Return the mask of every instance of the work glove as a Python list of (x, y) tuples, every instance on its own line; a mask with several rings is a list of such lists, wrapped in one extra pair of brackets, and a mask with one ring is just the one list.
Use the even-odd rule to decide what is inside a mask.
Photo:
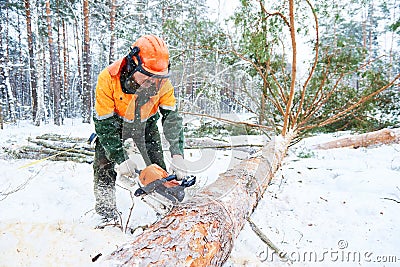
[(177, 176), (177, 180), (181, 180), (185, 178), (187, 175), (187, 168), (185, 162), (185, 161), (182, 155), (173, 155), (172, 157), (172, 161), (170, 167), (170, 172), (173, 172)]
[(125, 176), (134, 177), (137, 175), (135, 170), (137, 169), (137, 165), (133, 159), (128, 159), (126, 160), (120, 164), (115, 166), (115, 171), (121, 176)]

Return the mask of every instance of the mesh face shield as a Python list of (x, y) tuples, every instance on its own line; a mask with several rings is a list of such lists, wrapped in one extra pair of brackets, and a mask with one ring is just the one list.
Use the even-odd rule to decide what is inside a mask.
[[(136, 46), (131, 49), (130, 53), (126, 57), (127, 62), (126, 69), (126, 73), (123, 78), (125, 79), (122, 88), (124, 93), (131, 94), (135, 94), (141, 85), (137, 83), (133, 77), (134, 73), (139, 72), (153, 79), (164, 79), (169, 77), (169, 65), (168, 68), (168, 73), (164, 75), (155, 74), (148, 71), (144, 69), (142, 65), (142, 61), (139, 55), (140, 49)], [(132, 59), (136, 57), (137, 63)]]

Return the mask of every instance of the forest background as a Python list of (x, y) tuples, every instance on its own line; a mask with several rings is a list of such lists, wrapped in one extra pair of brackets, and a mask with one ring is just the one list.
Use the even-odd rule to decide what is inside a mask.
[[(399, 86), (396, 82), (400, 67), (399, 53), (400, 35), (400, 5), (397, 0), (383, 1), (294, 1), (294, 25), (284, 19), (290, 15), (287, 3), (278, 1), (242, 0), (237, 2), (219, 1), (212, 4), (204, 0), (194, 2), (185, 0), (135, 1), (115, 0), (91, 1), (27, 0), (21, 1), (1, 0), (0, 59), (1, 125), (27, 119), (38, 125), (50, 123), (61, 126), (65, 118), (81, 118), (85, 124), (91, 122), (97, 74), (110, 63), (127, 54), (130, 45), (141, 35), (151, 33), (162, 36), (170, 47), (172, 76), (180, 111), (218, 116), (224, 113), (249, 113), (253, 115), (253, 122), (273, 131), (280, 131), (284, 125), (285, 110), (279, 102), (287, 103), (293, 97), (290, 110), (303, 109), (290, 121), (303, 121), (298, 130), (302, 133), (315, 130), (322, 131), (352, 130), (367, 131), (399, 124)], [(286, 29), (296, 27), (297, 80), (291, 85), (293, 69), (293, 43)], [(390, 83), (385, 90), (358, 103), (360, 99)], [(351, 105), (358, 106), (345, 114), (337, 114)], [(295, 88), (293, 96), (286, 92), (285, 86)], [(313, 68), (313, 77), (308, 76), (307, 70)], [(252, 133), (247, 126), (244, 131)], [(310, 109), (313, 104), (319, 108)]]

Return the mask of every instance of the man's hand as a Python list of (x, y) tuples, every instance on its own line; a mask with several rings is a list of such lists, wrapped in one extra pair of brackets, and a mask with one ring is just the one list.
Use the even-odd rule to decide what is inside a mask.
[(120, 164), (115, 166), (115, 171), (121, 176), (126, 176), (135, 177), (136, 175), (136, 174), (135, 170), (137, 169), (137, 165), (134, 160), (130, 159), (128, 159), (126, 160)]
[(187, 176), (187, 168), (185, 162), (185, 161), (182, 155), (173, 155), (172, 158), (172, 160), (170, 168), (170, 172), (174, 172), (177, 177), (177, 180), (181, 180)]

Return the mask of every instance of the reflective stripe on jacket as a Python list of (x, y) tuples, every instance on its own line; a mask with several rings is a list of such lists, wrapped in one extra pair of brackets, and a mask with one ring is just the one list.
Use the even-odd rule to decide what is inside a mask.
[[(109, 118), (116, 114), (127, 121), (133, 121), (135, 118), (135, 109), (138, 95), (134, 94), (125, 94), (122, 90), (120, 79), (120, 69), (125, 63), (125, 58), (121, 58), (106, 68), (99, 74), (96, 89), (95, 113), (98, 120)], [(157, 94), (153, 96), (145, 103), (140, 108), (140, 118), (142, 122), (146, 120), (157, 113), (159, 107), (169, 110), (176, 110), (176, 100), (174, 94), (174, 89), (169, 79), (164, 79)]]

